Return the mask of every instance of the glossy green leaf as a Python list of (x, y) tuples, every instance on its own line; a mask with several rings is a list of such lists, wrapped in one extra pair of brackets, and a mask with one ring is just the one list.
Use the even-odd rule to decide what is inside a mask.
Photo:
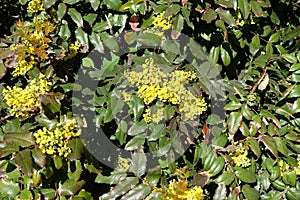
[(242, 104), (239, 102), (230, 101), (230, 102), (225, 105), (224, 109), (226, 110), (230, 110), (230, 111), (239, 109), (240, 107), (241, 109)]
[(33, 199), (32, 193), (27, 189), (26, 189), (22, 190), (22, 191), (19, 196), (20, 196), (20, 199)]
[(290, 63), (295, 64), (293, 63), (297, 63), (297, 59), (294, 55), (290, 54), (283, 54), (282, 57), (287, 61)]
[(39, 99), (40, 99), (42, 105), (45, 110), (49, 110), (50, 111), (54, 114), (54, 113), (58, 113), (60, 111), (61, 105), (60, 101), (53, 95), (49, 95), (45, 94), (46, 95), (40, 95)]
[(224, 172), (215, 180), (217, 184), (224, 183), (226, 185), (228, 185), (232, 183), (234, 179), (234, 174), (230, 171), (226, 171)]
[(209, 8), (207, 9), (206, 9), (202, 15), (202, 20), (207, 21), (205, 22), (210, 23), (216, 19), (218, 15), (217, 14), (213, 9)]
[(296, 85), (291, 91), (289, 95), (289, 97), (293, 98), (294, 97), (300, 97), (300, 85)]
[(94, 45), (95, 50), (99, 51), (100, 53), (104, 53), (104, 47), (100, 37), (97, 33), (93, 32), (92, 32), (90, 36), (89, 34), (89, 38), (90, 42)]
[(76, 38), (81, 44), (87, 46), (88, 48), (88, 34), (85, 32), (84, 32), (82, 28), (79, 28), (75, 30), (75, 34)]
[(256, 181), (256, 175), (252, 172), (248, 170), (242, 168), (238, 168), (235, 172), (236, 176), (242, 181), (246, 183), (255, 183)]
[(81, 0), (63, 0), (64, 3), (72, 5), (73, 4), (75, 4), (79, 2)]
[(287, 192), (286, 193), (287, 198), (288, 196), (288, 200), (298, 200), (300, 195), (300, 190), (296, 188), (288, 188)]
[(51, 200), (49, 199), (54, 199), (56, 195), (56, 191), (54, 189), (44, 188), (42, 190), (41, 188), (41, 193), (46, 197), (44, 198)]
[(131, 139), (125, 146), (125, 150), (130, 151), (135, 150), (142, 146), (144, 144), (145, 140), (146, 134), (142, 134), (137, 136), (136, 136)]
[(67, 24), (65, 24), (61, 26), (59, 32), (59, 36), (61, 37), (65, 37), (67, 39), (71, 36), (71, 32)]
[(272, 34), (269, 39), (270, 44), (271, 43), (275, 43), (279, 41), (280, 37), (280, 32), (275, 32), (277, 33)]
[(44, 168), (46, 163), (46, 157), (44, 153), (43, 153), (41, 149), (36, 146), (33, 150), (32, 148), (32, 152), (31, 152), (33, 159), (36, 164), (42, 168)]
[(273, 154), (273, 155), (277, 157), (278, 155), (278, 150), (275, 140), (271, 137), (266, 136), (262, 136), (261, 139), (261, 140), (264, 144)]
[(35, 142), (31, 133), (29, 132), (25, 132), (23, 133), (10, 133), (4, 134), (4, 140), (8, 143), (13, 143), (22, 147), (27, 147), (31, 146), (35, 144)]
[(67, 8), (67, 7), (64, 3), (60, 3), (58, 6), (57, 13), (57, 19), (60, 21), (64, 16), (66, 12)]
[(55, 126), (56, 128), (57, 123), (58, 123), (56, 119), (54, 120), (52, 120), (48, 119), (46, 115), (41, 115), (36, 117), (35, 116), (35, 121), (39, 123), (40, 126), (45, 127), (49, 130), (54, 130)]
[(145, 173), (146, 169), (147, 160), (146, 156), (144, 152), (139, 151), (132, 154), (131, 163), (131, 170), (135, 175), (140, 177), (141, 176)]
[(134, 177), (128, 177), (124, 180), (119, 182), (119, 184), (112, 188), (113, 189), (109, 192), (105, 194), (100, 197), (103, 200), (108, 200), (115, 199), (123, 194), (124, 194), (131, 190), (132, 187), (138, 184), (139, 180), (138, 178)]
[(81, 162), (80, 160), (76, 160), (75, 163), (75, 168), (74, 172), (71, 168), (71, 164), (72, 163), (68, 162), (68, 172), (67, 174), (69, 179), (76, 181), (78, 181), (80, 178), (81, 174), (83, 170), (82, 167)]
[(236, 133), (238, 129), (241, 124), (243, 117), (242, 118), (242, 113), (240, 112), (231, 112), (227, 121), (228, 129), (228, 130), (230, 134), (234, 134)]
[(19, 183), (14, 182), (10, 180), (6, 180), (2, 178), (0, 180), (0, 194), (5, 194), (12, 198), (15, 198), (19, 192), (20, 190)]
[(21, 151), (16, 154), (16, 158), (15, 159), (16, 163), (20, 168), (25, 175), (29, 177), (31, 176), (32, 172), (32, 168), (33, 164), (31, 154), (30, 149), (26, 149), (22, 151)]
[(209, 54), (209, 58), (210, 58), (212, 62), (216, 64), (218, 62), (219, 58), (220, 50), (220, 46), (214, 47), (216, 46), (213, 46), (210, 51)]
[(161, 41), (161, 37), (158, 35), (153, 33), (149, 33), (145, 32), (147, 33), (143, 33), (136, 38), (137, 41), (143, 45), (150, 46), (157, 46), (159, 45)]
[(225, 161), (223, 157), (219, 157), (215, 160), (214, 161), (208, 171), (209, 171), (209, 173), (213, 176), (217, 175), (224, 167), (225, 163)]
[(282, 138), (277, 137), (273, 137), (275, 141), (278, 151), (284, 155), (284, 156), (288, 157), (289, 150), (288, 152), (288, 150), (286, 141)]
[(224, 184), (219, 184), (215, 192), (215, 195), (213, 196), (213, 200), (225, 200), (227, 192), (226, 187)]
[(68, 145), (71, 149), (72, 150), (69, 156), (69, 159), (72, 160), (80, 159), (81, 157), (81, 155), (84, 151), (84, 146), (80, 138), (73, 138), (69, 141)]
[(231, 58), (229, 53), (225, 48), (224, 49), (222, 45), (220, 48), (220, 52), (222, 63), (223, 61), (224, 66), (228, 66), (231, 62)]
[(86, 57), (82, 59), (82, 65), (85, 67), (90, 67), (94, 68), (94, 63), (92, 59), (88, 57)]
[(108, 8), (118, 11), (122, 4), (122, 1), (120, 0), (104, 0), (104, 3)]
[(88, 22), (91, 27), (95, 21), (97, 17), (97, 14), (92, 13), (88, 13), (90, 14), (84, 16), (83, 19)]
[(250, 138), (246, 141), (248, 141), (250, 146), (251, 152), (252, 150), (257, 157), (258, 158), (260, 157), (261, 153), (261, 152), (259, 144), (257, 140), (252, 138)]
[(259, 51), (260, 47), (260, 40), (258, 35), (255, 35), (252, 39), (250, 45), (249, 44), (250, 49), (250, 53), (254, 55)]
[(83, 27), (83, 20), (81, 14), (82, 13), (80, 13), (74, 8), (69, 8), (68, 11), (68, 15), (70, 15), (72, 19), (77, 25), (79, 27)]
[(249, 200), (258, 200), (260, 199), (260, 195), (258, 191), (250, 186), (251, 185), (246, 184), (242, 187), (242, 191), (245, 197)]
[(225, 21), (228, 25), (232, 26), (236, 26), (235, 20), (231, 14), (230, 11), (222, 9), (223, 8), (218, 8), (214, 11), (216, 11), (221, 19)]
[(58, 0), (44, 0), (44, 8), (48, 9), (49, 8), (53, 6), (57, 1)]
[(253, 12), (257, 17), (261, 17), (263, 15), (263, 11), (258, 1), (252, 0), (250, 1), (251, 5), (251, 8)]
[(244, 19), (247, 19), (249, 17), (250, 11), (250, 5), (248, 1), (249, 0), (238, 0), (238, 6), (240, 9)]
[(63, 196), (72, 195), (76, 194), (77, 192), (78, 191), (84, 186), (85, 182), (84, 180), (78, 181), (76, 181), (69, 179), (67, 180), (62, 184), (63, 183), (59, 183), (58, 190), (57, 190), (59, 194), (59, 195)]

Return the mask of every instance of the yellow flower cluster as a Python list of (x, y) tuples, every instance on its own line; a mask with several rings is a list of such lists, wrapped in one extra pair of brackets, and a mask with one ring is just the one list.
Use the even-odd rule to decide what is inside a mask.
[(148, 107), (146, 110), (145, 108), (145, 113), (143, 115), (145, 122), (150, 123), (152, 121), (156, 123), (159, 123), (164, 117), (164, 108), (158, 108), (155, 113), (154, 112), (151, 116), (151, 111)]
[(28, 4), (27, 10), (29, 13), (43, 11), (44, 9), (43, 5), (44, 1), (45, 0), (31, 0)]
[(67, 157), (71, 151), (70, 147), (68, 147), (68, 143), (71, 138), (79, 136), (81, 133), (80, 129), (79, 131), (75, 118), (71, 120), (66, 120), (65, 122), (61, 122), (57, 124), (55, 129), (53, 130), (49, 130), (46, 128), (40, 129), (33, 134), (36, 139), (36, 143), (38, 144), (40, 149), (45, 153), (51, 155), (57, 155), (65, 157)]
[(46, 80), (44, 75), (40, 74), (39, 78), (31, 80), (27, 86), (23, 89), (24, 88), (14, 86), (13, 88), (9, 87), (9, 86), (5, 89), (3, 91), (4, 100), (6, 101), (7, 105), (11, 107), (10, 111), (10, 114), (14, 115), (17, 117), (30, 117), (33, 113), (35, 111), (40, 108), (41, 105), (39, 101), (39, 96), (46, 93), (50, 91), (52, 84), (52, 83)]
[[(193, 72), (188, 72), (177, 70), (167, 74), (161, 71), (159, 67), (155, 66), (153, 59), (146, 59), (145, 64), (142, 65), (143, 69), (142, 72), (129, 71), (125, 71), (125, 76), (130, 83), (138, 87), (137, 93), (138, 97), (143, 98), (145, 104), (148, 105), (157, 100), (166, 103), (170, 103), (178, 106), (180, 114), (181, 112), (185, 118), (189, 119), (193, 119), (197, 115), (201, 114), (208, 109), (203, 97), (195, 97), (191, 92), (186, 89), (185, 85), (196, 78), (196, 74)], [(146, 112), (144, 116), (146, 121), (149, 122), (153, 120), (153, 116), (150, 115), (150, 110), (146, 110)], [(155, 121), (159, 121), (162, 120), (156, 117)], [(162, 114), (158, 114), (157, 116), (162, 116)], [(161, 109), (158, 113), (162, 113)]]
[(280, 173), (282, 177), (285, 174), (290, 174), (292, 170), (293, 171), (297, 174), (295, 175), (300, 175), (300, 155), (299, 153), (297, 160), (297, 166), (295, 167), (291, 167), (288, 163), (281, 159), (277, 160), (279, 161), (277, 162), (280, 169)]
[(81, 44), (77, 41), (73, 44), (72, 42), (69, 46), (69, 54), (63, 58), (65, 59), (63, 60), (67, 60), (71, 58), (72, 58), (77, 55), (78, 51), (81, 46)]
[(188, 187), (188, 182), (186, 181), (178, 180), (174, 180), (170, 181), (168, 188), (154, 188), (154, 190), (160, 193), (160, 197), (164, 200), (203, 200), (205, 196), (201, 187), (197, 186), (196, 186), (189, 188)]
[(128, 159), (120, 157), (118, 157), (118, 161), (117, 165), (118, 167), (123, 169), (127, 171), (130, 167)]
[(249, 148), (248, 143), (246, 140), (245, 142), (239, 141), (234, 143), (236, 149), (235, 149), (234, 153), (230, 153), (231, 157), (237, 167), (238, 166), (247, 167), (251, 165), (250, 160), (247, 156), (248, 154), (248, 150)]
[(170, 29), (172, 26), (171, 20), (171, 16), (167, 17), (168, 18), (163, 18), (163, 17), (165, 13), (166, 12), (163, 12), (161, 13), (153, 19), (152, 25), (155, 27), (153, 28), (160, 28), (164, 30)]
[[(13, 76), (25, 75), (23, 74), (33, 68), (39, 58), (41, 60), (49, 58), (47, 52), (48, 45), (46, 45), (52, 41), (47, 36), (56, 28), (51, 22), (47, 20), (47, 15), (43, 18), (39, 17), (34, 17), (32, 22), (26, 23), (19, 20), (16, 24), (17, 32), (19, 36), (19, 42), (10, 46), (11, 50), (16, 51), (17, 57), (17, 62), (15, 66), (15, 70), (13, 72)], [(29, 60), (31, 61), (26, 61)]]

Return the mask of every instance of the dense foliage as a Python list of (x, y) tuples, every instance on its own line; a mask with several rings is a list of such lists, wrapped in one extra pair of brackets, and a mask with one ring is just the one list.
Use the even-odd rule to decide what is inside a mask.
[(300, 198), (300, 39), (300, 10), (299, 1), (241, 0), (219, 0), (203, 1), (173, 0), (161, 1), (139, 0), (62, 0), (6, 0), (1, 3), (0, 20), (1, 27), (0, 42), (0, 141), (0, 199), (9, 199), (188, 199), (192, 200), (213, 199), (240, 199), (263, 200), (281, 199), (296, 200)]

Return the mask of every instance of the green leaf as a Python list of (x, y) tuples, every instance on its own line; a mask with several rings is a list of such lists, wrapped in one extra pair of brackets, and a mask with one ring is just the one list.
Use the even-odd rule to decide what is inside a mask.
[(276, 137), (274, 137), (274, 140), (276, 144), (278, 151), (284, 155), (284, 156), (288, 157), (289, 152), (288, 150), (286, 141), (282, 138)]
[(265, 136), (263, 135), (261, 138), (261, 140), (268, 149), (272, 152), (275, 157), (279, 156), (278, 155), (278, 153), (277, 146), (275, 140), (271, 137)]
[(150, 170), (149, 173), (148, 171), (146, 176), (145, 178), (150, 185), (151, 186), (155, 186), (159, 181), (162, 175), (161, 172), (162, 174), (161, 170), (155, 169)]
[(223, 49), (223, 44), (220, 48), (221, 57), (222, 63), (223, 61), (224, 66), (228, 66), (231, 62), (231, 58), (229, 53), (224, 47)]
[(290, 54), (282, 54), (282, 57), (287, 61), (290, 63), (294, 64), (297, 63), (297, 59), (294, 55)]
[(143, 134), (136, 136), (131, 139), (125, 146), (125, 150), (130, 151), (135, 150), (142, 146), (145, 142), (146, 134)]
[(0, 63), (0, 79), (6, 74), (6, 70), (7, 71), (5, 66), (3, 65), (5, 64)]
[(103, 60), (102, 68), (109, 70), (114, 70), (115, 67), (118, 63), (120, 59), (120, 57), (111, 52), (111, 60), (107, 60), (105, 57)]
[(104, 3), (108, 8), (118, 11), (121, 5), (122, 5), (122, 1), (120, 0), (104, 0)]
[(236, 176), (242, 181), (246, 183), (255, 183), (256, 181), (256, 177), (254, 173), (248, 170), (242, 168), (238, 168), (235, 172)]
[(43, 188), (40, 190), (43, 195), (44, 195), (45, 199), (50, 199), (48, 200), (54, 199), (56, 195), (56, 191), (53, 189)]
[(250, 12), (250, 8), (248, 0), (238, 0), (238, 5), (241, 11), (244, 18), (245, 19), (247, 19), (249, 16)]
[(27, 189), (23, 189), (19, 196), (21, 200), (22, 199), (33, 199), (32, 193)]
[(220, 50), (220, 46), (213, 46), (210, 51), (209, 53), (209, 57), (214, 64), (218, 64), (217, 63), (219, 59)]
[(280, 20), (278, 16), (274, 10), (272, 10), (272, 12), (270, 16), (272, 22), (277, 25), (280, 25)]
[(92, 59), (88, 57), (86, 57), (82, 59), (82, 65), (85, 67), (89, 67), (87, 68), (91, 67), (94, 68), (94, 63)]
[(140, 98), (135, 95), (133, 97), (132, 95), (131, 102), (129, 104), (130, 107), (133, 111), (134, 117), (134, 121), (137, 122), (142, 115), (144, 111), (144, 103), (143, 99)]
[(72, 160), (76, 160), (81, 158), (81, 155), (84, 151), (84, 146), (80, 138), (72, 138), (68, 143), (68, 145), (71, 149), (72, 151), (69, 156), (69, 159)]
[(280, 37), (280, 32), (275, 32), (277, 33), (272, 34), (269, 39), (269, 43), (275, 43), (279, 41)]
[(236, 26), (235, 20), (231, 14), (230, 11), (222, 9), (223, 8), (217, 8), (215, 11), (217, 12), (220, 18), (221, 19), (225, 21), (228, 25), (232, 26)]
[(57, 123), (58, 123), (56, 119), (52, 120), (48, 119), (48, 117), (46, 115), (42, 114), (42, 115), (35, 117), (35, 121), (39, 123), (40, 126), (45, 127), (49, 130), (54, 130), (55, 126), (56, 128)]
[(84, 16), (83, 19), (88, 22), (91, 27), (95, 21), (97, 17), (97, 14), (92, 13), (88, 13), (90, 14)]
[(146, 169), (147, 159), (145, 153), (141, 151), (140, 151), (133, 153), (131, 161), (131, 170), (135, 175), (140, 177), (141, 176), (145, 173)]
[(32, 148), (32, 156), (35, 163), (42, 168), (44, 168), (46, 164), (46, 157), (44, 153), (43, 153), (41, 149), (36, 146), (33, 150)]
[[(56, 169), (61, 169), (61, 168), (63, 165), (63, 161), (61, 157), (59, 156), (55, 156), (53, 159), (54, 165)], [(68, 163), (69, 165), (69, 162)]]
[(157, 34), (144, 32), (144, 33), (140, 34), (142, 35), (137, 36), (136, 40), (143, 45), (150, 46), (157, 46), (159, 45), (161, 41), (161, 37), (158, 35)]
[(133, 187), (139, 183), (139, 179), (135, 177), (127, 177), (125, 180), (121, 181), (107, 193), (101, 196), (100, 199), (104, 200), (108, 200), (115, 199), (120, 196), (126, 193), (132, 189), (132, 187)]
[(259, 200), (260, 196), (259, 192), (255, 189), (250, 186), (251, 185), (246, 184), (242, 187), (242, 191), (247, 200)]
[(235, 134), (239, 128), (239, 127), (241, 124), (243, 117), (242, 118), (242, 113), (240, 112), (231, 112), (227, 121), (228, 129), (230, 134)]
[(27, 147), (31, 146), (35, 144), (35, 142), (33, 138), (31, 133), (29, 132), (26, 132), (22, 133), (8, 133), (4, 134), (4, 140), (8, 143), (13, 143), (22, 147)]
[(89, 2), (90, 2), (92, 7), (94, 10), (95, 11), (99, 8), (100, 2), (101, 4), (100, 0), (89, 0)]
[(89, 34), (89, 38), (90, 42), (94, 45), (95, 50), (99, 51), (100, 53), (104, 53), (104, 47), (100, 37), (97, 33), (93, 32), (92, 32), (90, 36)]
[(263, 11), (258, 1), (255, 0), (251, 0), (250, 2), (251, 4), (251, 8), (253, 12), (257, 17), (261, 17), (263, 15)]
[(78, 27), (83, 27), (83, 20), (81, 14), (82, 13), (80, 13), (74, 8), (69, 8), (68, 10), (68, 14), (71, 16), (72, 20), (76, 23)]
[(209, 170), (208, 170), (211, 175), (214, 176), (218, 174), (224, 167), (225, 163), (225, 161), (223, 157), (218, 157), (212, 164)]
[(230, 101), (230, 102), (225, 105), (224, 109), (227, 110), (234, 111), (232, 110), (237, 110), (241, 108), (242, 104), (239, 102)]
[(73, 4), (75, 4), (79, 2), (81, 0), (63, 0), (64, 3), (72, 5)]
[(69, 28), (67, 24), (64, 24), (60, 26), (60, 28), (59, 33), (58, 33), (60, 37), (65, 37), (67, 40), (71, 35), (71, 33)]
[(115, 38), (109, 35), (101, 33), (100, 36), (100, 37), (102, 40), (105, 46), (107, 47), (114, 52), (118, 52), (120, 49), (119, 45), (115, 39)]
[[(118, 125), (118, 127), (116, 131), (116, 138), (119, 142), (122, 145), (126, 143), (127, 134), (128, 126), (127, 122), (123, 120), (121, 120), (121, 121)], [(135, 123), (133, 126), (136, 125)]]
[(69, 179), (71, 180), (78, 181), (80, 178), (81, 174), (83, 170), (82, 169), (81, 161), (80, 160), (76, 160), (75, 163), (75, 170), (74, 172), (70, 171), (72, 170), (71, 168), (71, 164), (72, 163), (68, 162), (68, 172), (67, 174)]
[(44, 8), (47, 9), (53, 6), (57, 1), (58, 0), (44, 0)]
[(215, 180), (217, 184), (224, 183), (226, 185), (227, 185), (231, 184), (234, 179), (234, 176), (232, 172), (230, 171), (226, 171), (224, 172)]
[(25, 175), (29, 177), (31, 176), (32, 172), (32, 163), (33, 165), (30, 149), (26, 149), (22, 151), (21, 151), (16, 154), (16, 158), (15, 159), (16, 163), (20, 168)]
[(259, 51), (260, 47), (260, 40), (258, 35), (255, 35), (252, 39), (250, 45), (249, 44), (250, 49), (250, 53), (253, 55), (254, 55)]
[(288, 196), (288, 200), (299, 200), (300, 192), (300, 190), (296, 188), (288, 188), (287, 192), (286, 193), (287, 198)]
[(176, 15), (173, 21), (173, 29), (171, 29), (177, 32), (181, 32), (183, 28), (184, 24), (184, 19), (182, 15), (181, 14), (177, 14), (179, 15)]
[(297, 37), (299, 37), (300, 33), (300, 26), (297, 26), (297, 27), (290, 31), (285, 34), (288, 38), (293, 39)]
[(0, 194), (5, 194), (9, 196), (11, 198), (15, 198), (19, 192), (20, 190), (19, 183), (14, 182), (10, 180), (6, 180), (2, 178), (0, 180)]
[(87, 46), (88, 49), (88, 34), (81, 29), (83, 28), (79, 28), (75, 30), (75, 34), (76, 38), (82, 45)]
[(5, 157), (9, 155), (18, 151), (19, 150), (19, 146), (14, 143), (0, 143), (1, 144), (0, 149), (0, 158)]
[(177, 15), (181, 8), (181, 6), (177, 4), (171, 4), (171, 6), (167, 8), (163, 17), (164, 18), (171, 16), (173, 16)]
[(121, 200), (130, 200), (145, 199), (152, 190), (151, 187), (148, 186), (143, 184), (141, 184), (131, 190), (126, 194), (123, 196), (122, 196)]
[(84, 180), (78, 181), (79, 182), (69, 179), (67, 180), (63, 183), (64, 184), (59, 183), (58, 190), (59, 195), (64, 196), (71, 195), (75, 195), (77, 192), (78, 191), (84, 186), (85, 182)]
[(57, 13), (57, 18), (60, 22), (61, 20), (64, 16), (66, 12), (67, 8), (67, 7), (64, 3), (60, 3), (58, 6)]
[(213, 9), (209, 8), (207, 9), (206, 9), (202, 15), (202, 20), (207, 21), (205, 22), (210, 23), (217, 18), (217, 14)]
[(250, 148), (254, 153), (257, 157), (258, 158), (260, 157), (261, 153), (260, 147), (258, 141), (256, 139), (250, 138), (247, 140), (249, 142)]
[(50, 95), (44, 94), (45, 95), (40, 95), (40, 100), (44, 109), (46, 110), (50, 110), (53, 114), (56, 113), (58, 113), (60, 110), (61, 105), (60, 102), (54, 95)]
[(296, 85), (291, 91), (288, 97), (292, 98), (296, 97), (300, 97), (300, 85)]
[(132, 125), (128, 131), (128, 135), (133, 136), (140, 135), (138, 134), (144, 133), (147, 128), (147, 125), (145, 124), (136, 124), (136, 123)]
[(209, 151), (206, 155), (202, 160), (203, 168), (206, 172), (207, 171), (211, 168), (212, 164), (216, 161), (216, 159), (212, 151)]

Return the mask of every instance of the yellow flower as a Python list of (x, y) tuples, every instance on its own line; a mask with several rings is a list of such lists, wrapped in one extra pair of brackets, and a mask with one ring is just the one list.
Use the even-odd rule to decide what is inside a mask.
[(9, 107), (11, 107), (9, 113), (17, 117), (27, 117), (32, 116), (32, 115), (35, 111), (41, 107), (41, 105), (39, 101), (39, 97), (40, 95), (48, 93), (51, 89), (52, 83), (46, 80), (44, 75), (40, 74), (39, 78), (31, 80), (27, 86), (23, 89), (24, 88), (14, 86), (13, 88), (9, 87), (5, 88), (2, 93), (3, 93), (4, 99)]
[(128, 159), (120, 157), (118, 157), (118, 161), (117, 165), (118, 167), (123, 169), (127, 171), (130, 167)]
[(230, 154), (232, 157), (232, 159), (236, 166), (238, 166), (247, 167), (251, 165), (250, 159), (247, 157), (248, 153), (249, 145), (248, 147), (248, 142), (238, 141), (240, 142), (236, 142), (233, 144), (237, 145), (235, 150), (234, 153), (230, 153)]
[[(185, 85), (196, 78), (196, 74), (190, 71), (186, 72), (187, 71), (176, 70), (173, 72), (168, 74), (161, 71), (159, 67), (155, 66), (153, 59), (146, 59), (145, 64), (142, 65), (144, 71), (140, 72), (131, 71), (126, 71), (124, 74), (128, 81), (132, 84), (138, 87), (138, 97), (143, 98), (146, 105), (150, 104), (157, 99), (164, 103), (170, 103), (178, 106), (179, 110), (183, 117), (189, 119), (193, 119), (207, 110), (207, 105), (203, 97), (197, 97), (190, 92), (186, 89)], [(160, 121), (163, 117), (156, 117), (155, 121)]]
[(26, 60), (22, 60), (16, 63), (15, 68), (15, 69), (12, 73), (15, 77), (20, 75), (23, 76), (24, 76), (25, 73), (30, 70), (34, 67), (35, 64), (36, 66), (36, 61), (35, 61), (33, 56), (30, 56), (30, 60), (28, 63)]
[(187, 181), (177, 180), (173, 180), (169, 182), (169, 184), (168, 188), (160, 188), (154, 187), (154, 190), (160, 193), (160, 197), (164, 200), (203, 200), (205, 196), (201, 187), (197, 186), (196, 186), (189, 188), (188, 187), (188, 183)]
[(149, 121), (150, 123), (152, 119), (151, 118), (151, 110), (150, 109), (146, 109), (144, 114), (143, 115), (145, 122), (149, 123)]
[(31, 0), (28, 4), (27, 11), (30, 12), (37, 12), (45, 10), (43, 6), (44, 1), (42, 0)]
[(46, 128), (40, 129), (36, 131), (33, 135), (34, 136), (39, 147), (43, 152), (44, 153), (51, 155), (58, 155), (63, 157), (67, 157), (71, 152), (71, 149), (67, 146), (69, 141), (72, 137), (76, 137), (80, 135), (81, 131), (79, 130), (75, 119), (71, 119), (73, 120), (66, 120), (65, 122), (61, 122), (57, 124), (54, 130), (49, 130)]
[(160, 28), (164, 30), (170, 29), (172, 26), (171, 20), (171, 16), (167, 17), (168, 18), (163, 18), (163, 17), (165, 13), (166, 12), (164, 12), (160, 13), (158, 16), (157, 15), (154, 19), (152, 23), (155, 28)]

